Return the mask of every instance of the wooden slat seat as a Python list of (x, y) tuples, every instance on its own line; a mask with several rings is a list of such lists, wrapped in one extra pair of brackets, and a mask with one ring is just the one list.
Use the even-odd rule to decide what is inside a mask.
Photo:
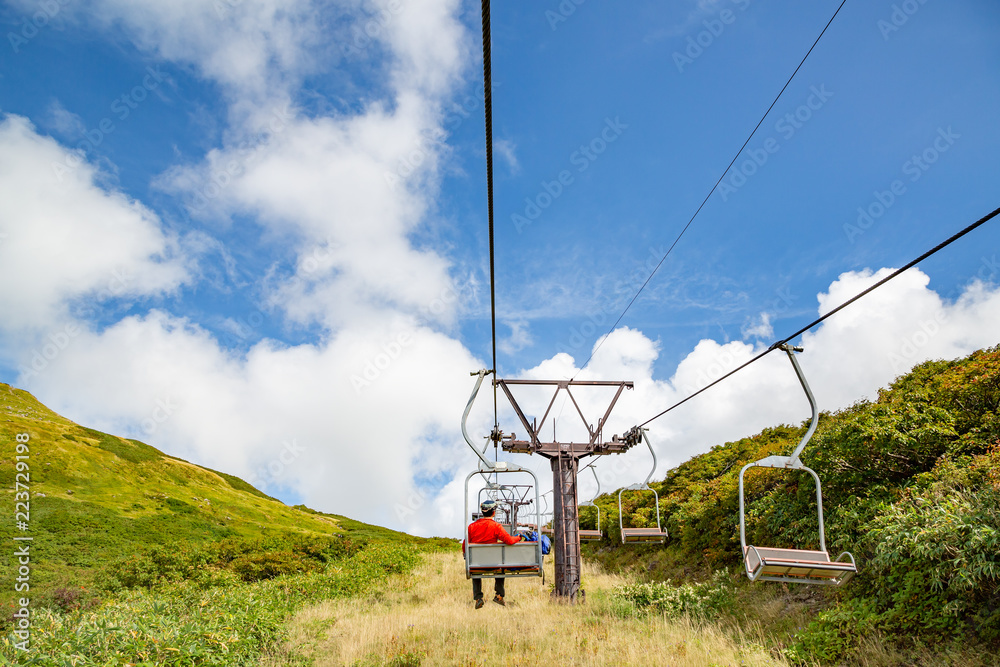
[(840, 584), (845, 582), (858, 570), (853, 562), (843, 561), (831, 561), (827, 552), (807, 550), (757, 547), (750, 546), (745, 549), (745, 563), (748, 574), (754, 579), (789, 581), (816, 582)]
[(665, 542), (667, 536), (666, 532), (654, 527), (648, 528), (625, 528), (621, 529), (622, 539), (622, 543), (651, 542)]
[(591, 530), (581, 529), (579, 532), (579, 536), (581, 541), (600, 541), (603, 537), (603, 532), (598, 530)]

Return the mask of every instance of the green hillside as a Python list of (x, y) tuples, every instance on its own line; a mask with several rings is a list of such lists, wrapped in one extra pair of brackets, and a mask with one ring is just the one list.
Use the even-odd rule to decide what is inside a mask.
[[(298, 541), (335, 538), (355, 542), (373, 539), (390, 542), (424, 544), (428, 541), (299, 506), (291, 508), (236, 477), (204, 468), (165, 454), (149, 445), (82, 427), (48, 409), (27, 392), (0, 383), (0, 485), (6, 495), (7, 520), (0, 522), (0, 536), (10, 545), (15, 534), (31, 536), (31, 587), (34, 598), (44, 600), (57, 588), (91, 588), (95, 579), (109, 564), (158, 546), (173, 550), (208, 543), (252, 544), (295, 537)], [(27, 533), (14, 529), (16, 435), (28, 433), (29, 458), (25, 460), (30, 476), (30, 519)], [(12, 549), (4, 549), (0, 558), (5, 573), (13, 572)], [(4, 587), (0, 600), (7, 604), (15, 597), (11, 587)]]
[[(766, 604), (752, 594), (737, 613), (772, 624), (793, 655), (833, 661), (864, 654), (863, 642), (877, 635), (900, 646), (979, 647), (995, 656), (1000, 639), (1000, 346), (958, 360), (924, 362), (883, 390), (873, 402), (864, 401), (835, 413), (824, 413), (802, 459), (822, 479), (827, 543), (832, 558), (846, 549), (856, 557), (860, 573), (840, 590), (754, 583), (754, 591), (791, 591), (807, 608), (803, 614), (766, 619), (758, 612)], [(738, 473), (744, 464), (774, 454), (788, 455), (806, 430), (805, 425), (770, 427), (757, 435), (721, 445), (673, 469), (655, 487), (670, 537), (665, 547), (639, 549), (617, 545), (617, 492), (598, 497), (606, 542), (585, 552), (612, 569), (629, 570), (647, 580), (704, 581), (713, 570), (726, 569), (735, 581), (746, 582), (740, 559), (738, 515)], [(778, 547), (819, 548), (814, 484), (808, 474), (757, 468), (746, 472), (747, 538), (750, 544)], [(656, 525), (652, 494), (625, 493), (623, 505), (626, 526)], [(581, 527), (593, 527), (595, 510), (584, 508)], [(793, 608), (791, 596), (782, 601)]]

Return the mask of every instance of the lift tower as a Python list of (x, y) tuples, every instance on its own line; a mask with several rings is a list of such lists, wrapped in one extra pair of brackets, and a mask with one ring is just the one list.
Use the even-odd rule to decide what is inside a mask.
[[(516, 434), (503, 437), (496, 433), (504, 452), (538, 454), (549, 459), (553, 475), (553, 516), (555, 563), (555, 586), (552, 597), (562, 601), (576, 602), (580, 593), (581, 565), (577, 485), (578, 464), (580, 459), (589, 456), (623, 453), (636, 444), (635, 438), (620, 439), (615, 435), (608, 441), (603, 441), (602, 430), (613, 408), (624, 389), (633, 389), (633, 383), (628, 381), (522, 380), (497, 379), (493, 382), (503, 390), (528, 434), (526, 440), (518, 440)], [(559, 393), (564, 389), (590, 435), (587, 442), (555, 442), (543, 442), (540, 433)], [(585, 417), (570, 387), (618, 387), (603, 416), (599, 418), (596, 427)], [(512, 393), (511, 386), (555, 387), (555, 391), (540, 421), (529, 422)]]

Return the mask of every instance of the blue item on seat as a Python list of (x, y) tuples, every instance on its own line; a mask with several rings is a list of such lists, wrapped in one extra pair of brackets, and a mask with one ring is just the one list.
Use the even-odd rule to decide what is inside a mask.
[[(551, 547), (551, 542), (549, 538), (545, 535), (541, 535), (541, 539), (542, 551), (543, 555), (549, 554)], [(539, 537), (539, 533), (536, 531), (532, 531), (532, 541), (538, 541)]]

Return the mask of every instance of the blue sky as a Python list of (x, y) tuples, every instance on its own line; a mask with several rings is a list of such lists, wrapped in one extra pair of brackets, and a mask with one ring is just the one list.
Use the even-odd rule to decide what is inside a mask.
[[(421, 533), (457, 532), (461, 472), (473, 464), (458, 435), (458, 418), (472, 384), (467, 373), (490, 362), (489, 297), (479, 4), (450, 0), (189, 2), (13, 0), (0, 5), (5, 40), (0, 50), (0, 247), (1, 271), (0, 380), (23, 387), (76, 421), (142, 439), (176, 455), (245, 476), (282, 498)], [(986, 0), (847, 3), (726, 178), (587, 371), (590, 377), (637, 380), (637, 390), (621, 408), (622, 429), (654, 414), (692, 387), (815, 318), (821, 299), (830, 307), (996, 207), (1000, 87), (1000, 6)], [(741, 0), (629, 4), (549, 0), (492, 7), (499, 372), (503, 377), (573, 376), (676, 237), (840, 3)], [(803, 361), (827, 410), (849, 405), (925, 358), (956, 356), (996, 342), (999, 230), (992, 222), (923, 264), (900, 285), (815, 332)], [(737, 382), (671, 423), (657, 424), (662, 467), (769, 424), (805, 418), (786, 368), (778, 363)], [(621, 486), (647, 464), (638, 453), (604, 480)], [(478, 407), (473, 420), (482, 427), (492, 417)]]

